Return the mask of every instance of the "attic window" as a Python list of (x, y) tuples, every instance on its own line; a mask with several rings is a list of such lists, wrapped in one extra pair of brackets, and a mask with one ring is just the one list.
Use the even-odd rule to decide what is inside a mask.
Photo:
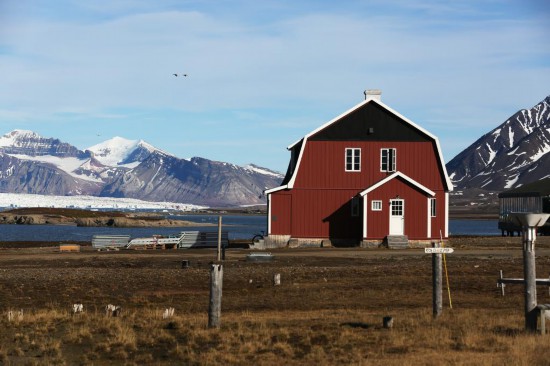
[(360, 161), (361, 149), (357, 148), (346, 148), (345, 151), (345, 169), (346, 171), (355, 172), (359, 172), (360, 170)]

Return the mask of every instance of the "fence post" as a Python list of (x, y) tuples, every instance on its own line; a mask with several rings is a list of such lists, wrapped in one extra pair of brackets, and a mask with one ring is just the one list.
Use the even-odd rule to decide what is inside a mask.
[(391, 329), (393, 326), (393, 317), (389, 316), (385, 316), (384, 318), (383, 316), (383, 328), (387, 329)]
[(274, 286), (279, 286), (281, 283), (281, 275), (282, 274), (278, 273), (276, 274), (275, 274), (273, 278), (273, 282)]
[(220, 326), (221, 310), (222, 291), (223, 279), (223, 266), (220, 264), (211, 264), (210, 271), (210, 297), (209, 301), (208, 324), (208, 328), (217, 328)]
[(525, 318), (525, 329), (532, 332), (536, 332), (537, 328), (537, 315), (536, 308), (537, 304), (536, 285), (535, 258), (535, 249), (536, 227), (523, 226), (523, 251), (524, 273), (524, 280), (525, 288), (524, 286)]
[[(505, 283), (501, 281), (500, 285), (501, 289), (501, 293), (504, 298), (505, 294)], [(503, 278), (503, 272), (504, 271), (500, 270), (500, 280), (504, 279)]]
[(221, 214), (218, 218), (218, 233), (217, 252), (217, 260), (218, 262), (222, 260), (222, 251), (221, 247), (222, 231), (222, 217)]
[[(432, 253), (432, 269), (433, 291), (433, 317), (436, 318), (440, 316), (442, 311), (442, 254), (438, 253)], [(440, 247), (439, 243), (432, 243), (432, 247), (436, 248)]]

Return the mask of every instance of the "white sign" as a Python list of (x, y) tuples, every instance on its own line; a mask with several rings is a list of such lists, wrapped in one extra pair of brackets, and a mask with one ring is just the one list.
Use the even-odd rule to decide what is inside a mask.
[(444, 254), (453, 253), (455, 249), (451, 248), (425, 248), (425, 253), (430, 254)]

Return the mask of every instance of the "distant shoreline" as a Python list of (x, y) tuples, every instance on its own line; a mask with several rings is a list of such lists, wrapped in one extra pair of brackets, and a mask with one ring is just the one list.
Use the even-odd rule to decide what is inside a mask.
[[(205, 210), (198, 212), (184, 212), (176, 214), (154, 213), (140, 212), (142, 213), (114, 211), (94, 211), (82, 209), (50, 208), (23, 208), (8, 210), (0, 212), (0, 224), (48, 225), (69, 225), (99, 227), (182, 227), (197, 226), (197, 223), (181, 220), (171, 219), (170, 216), (198, 215), (217, 215), (221, 216), (230, 215), (257, 216), (266, 216), (267, 212), (237, 208), (220, 208)], [(458, 220), (498, 220), (498, 213), (479, 213), (463, 210), (455, 210), (451, 209), (448, 218)], [(200, 226), (216, 225), (210, 223), (206, 223)]]
[(496, 214), (483, 214), (461, 213), (449, 213), (449, 219), (454, 219), (475, 220), (498, 220), (500, 215)]
[[(26, 208), (4, 211), (0, 213), (0, 224), (31, 225), (55, 225), (87, 227), (112, 227), (127, 228), (150, 227), (186, 227), (199, 226), (195, 222), (180, 220), (168, 219), (163, 215), (147, 213), (125, 213), (116, 211), (108, 212), (91, 211), (78, 209), (38, 208)], [(200, 226), (213, 226), (216, 224), (208, 223), (201, 223)]]

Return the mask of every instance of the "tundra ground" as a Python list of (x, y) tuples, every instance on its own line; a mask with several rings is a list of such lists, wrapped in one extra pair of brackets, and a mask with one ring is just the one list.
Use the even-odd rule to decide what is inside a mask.
[[(94, 252), (89, 246), (79, 253), (58, 253), (54, 247), (0, 245), (0, 364), (11, 365), (92, 365), (253, 364), (263, 365), (344, 364), (367, 365), (546, 365), (550, 358), (549, 337), (524, 333), (523, 306), (523, 286), (509, 285), (503, 298), (495, 283), (500, 269), (506, 277), (523, 277), (521, 238), (460, 237), (450, 240), (456, 252), (446, 256), (452, 308), (445, 287), (443, 315), (435, 321), (432, 317), (431, 257), (418, 249), (400, 250), (370, 249), (283, 249), (270, 251), (275, 257), (272, 262), (256, 263), (246, 261), (247, 250), (228, 250), (224, 268), (221, 328), (208, 330), (209, 264), (217, 254), (211, 250), (195, 250)], [(538, 278), (547, 278), (550, 271), (550, 237), (540, 237), (536, 243)], [(107, 304), (122, 306), (121, 317), (106, 317), (104, 309)], [(547, 287), (538, 287), (538, 303), (550, 303), (550, 296)], [(392, 330), (382, 328), (382, 320), (386, 315), (395, 318)], [(83, 314), (71, 314), (73, 303), (83, 303)], [(175, 308), (175, 317), (163, 319), (162, 312), (169, 307)], [(272, 276), (281, 273), (281, 286), (273, 286)], [(181, 260), (189, 260), (190, 268), (182, 268)], [(14, 317), (9, 321), (6, 313), (11, 310)]]

